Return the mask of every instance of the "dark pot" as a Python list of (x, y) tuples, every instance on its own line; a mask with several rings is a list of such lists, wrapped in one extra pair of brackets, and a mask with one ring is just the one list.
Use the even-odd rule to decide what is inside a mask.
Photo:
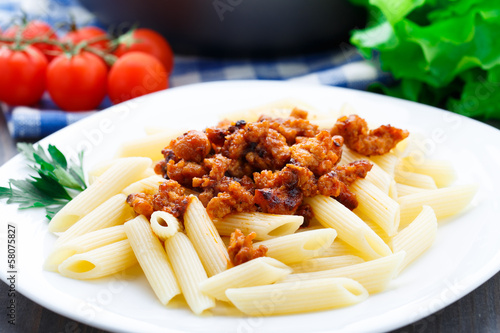
[(192, 54), (212, 56), (271, 56), (301, 54), (337, 48), (341, 42), (348, 40), (350, 29), (362, 27), (365, 21), (365, 14), (363, 10), (352, 5), (346, 0), (139, 0), (79, 0), (83, 5), (96, 14), (100, 21), (119, 30), (129, 27), (135, 23), (156, 30), (164, 35), (178, 54)]

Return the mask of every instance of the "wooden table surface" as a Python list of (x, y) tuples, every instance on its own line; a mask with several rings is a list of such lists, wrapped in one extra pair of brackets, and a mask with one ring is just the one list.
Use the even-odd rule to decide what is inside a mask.
[[(412, 324), (392, 332), (395, 333), (426, 332), (462, 332), (489, 333), (500, 332), (500, 272), (484, 284), (458, 301), (432, 315)], [(6, 308), (8, 300), (8, 286), (2, 281), (0, 285), (0, 332), (18, 332), (27, 333), (31, 332), (44, 333), (100, 333), (105, 332), (59, 315), (41, 306), (20, 294), (16, 295), (17, 306), (16, 311), (16, 325), (12, 326), (8, 323), (6, 315)], [(8, 134), (3, 113), (0, 111), (0, 166), (16, 154), (15, 143)], [(492, 123), (495, 127), (500, 128), (500, 123)], [(2, 245), (3, 252), (6, 245)]]

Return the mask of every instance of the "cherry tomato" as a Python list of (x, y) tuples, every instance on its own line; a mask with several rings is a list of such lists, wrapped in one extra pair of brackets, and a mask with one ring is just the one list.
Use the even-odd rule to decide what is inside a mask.
[[(35, 38), (47, 38), (53, 40), (57, 40), (57, 36), (53, 29), (52, 29), (50, 25), (42, 21), (34, 20), (29, 22), (26, 26), (17, 26), (19, 25), (12, 26), (5, 31), (3, 35), (4, 37), (15, 38), (19, 30), (22, 29), (21, 37), (28, 40)], [(41, 51), (45, 56), (49, 62), (54, 58), (55, 58), (56, 54), (59, 49), (57, 46), (45, 43), (35, 43), (31, 45), (33, 46)]]
[(151, 55), (141, 52), (131, 52), (125, 54), (116, 61), (111, 68), (108, 78), (108, 94), (111, 100), (115, 104), (140, 96), (168, 88), (168, 76), (164, 67), (160, 61)]
[(121, 39), (117, 49), (113, 53), (119, 57), (129, 52), (139, 51), (147, 53), (152, 55), (161, 61), (168, 73), (172, 73), (173, 64), (174, 62), (172, 49), (164, 37), (158, 33), (150, 29), (140, 28), (133, 31), (132, 34), (126, 34)]
[(93, 40), (97, 38), (103, 38), (105, 39), (95, 42), (89, 44), (89, 45), (96, 48), (100, 49), (104, 51), (109, 48), (109, 38), (107, 38), (107, 33), (103, 29), (93, 26), (86, 26), (88, 27), (83, 27), (76, 30), (68, 32), (61, 40), (64, 42), (71, 41), (75, 45), (83, 41)]
[(48, 62), (44, 55), (37, 49), (32, 46), (27, 46), (20, 50), (13, 50), (6, 46), (0, 46), (0, 100), (11, 105), (31, 105), (39, 101), (45, 89), (46, 81), (46, 73)]
[(47, 89), (53, 101), (62, 109), (69, 111), (82, 111), (95, 109), (101, 102), (106, 94), (107, 67), (103, 60), (94, 54), (83, 51), (76, 55), (70, 56), (63, 54), (54, 59), (49, 65), (47, 71)]

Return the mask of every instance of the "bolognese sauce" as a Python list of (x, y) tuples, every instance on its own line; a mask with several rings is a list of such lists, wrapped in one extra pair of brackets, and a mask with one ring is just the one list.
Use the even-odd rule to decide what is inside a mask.
[(164, 160), (155, 165), (155, 172), (162, 175), (166, 180), (160, 187), (157, 194), (151, 195), (140, 193), (130, 195), (127, 200), (137, 213), (149, 216), (153, 211), (164, 210), (181, 219), (188, 203), (186, 190), (197, 195), (211, 218), (221, 218), (230, 213), (255, 211), (278, 214), (295, 214), (304, 216), (307, 224), (312, 215), (311, 209), (303, 204), (303, 199), (320, 194), (333, 197), (351, 210), (357, 207), (358, 202), (354, 193), (349, 190), (349, 185), (361, 178), (365, 178), (373, 165), (365, 159), (344, 165), (339, 165), (344, 145), (366, 156), (383, 154), (394, 148), (397, 143), (408, 136), (408, 132), (388, 125), (369, 131), (365, 121), (356, 115), (339, 118), (332, 130), (322, 130), (307, 120), (308, 112), (295, 108), (288, 118), (273, 118), (263, 115), (255, 122), (248, 123), (242, 120), (235, 122), (224, 121), (203, 131), (190, 130), (169, 143), (163, 150)]

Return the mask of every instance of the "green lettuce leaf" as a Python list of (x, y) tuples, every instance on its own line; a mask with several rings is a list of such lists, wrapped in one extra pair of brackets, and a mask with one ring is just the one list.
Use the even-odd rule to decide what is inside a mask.
[(462, 0), (458, 1), (440, 0), (371, 0), (367, 1), (351, 0), (355, 4), (366, 6), (372, 16), (366, 29), (352, 31), (351, 43), (356, 46), (364, 57), (369, 58), (376, 54), (384, 71), (390, 72), (398, 81), (397, 85), (390, 87), (375, 84), (372, 89), (389, 95), (447, 108), (453, 111), (476, 118), (493, 118), (500, 119), (500, 96), (498, 92), (500, 77), (500, 1), (478, 0)]

